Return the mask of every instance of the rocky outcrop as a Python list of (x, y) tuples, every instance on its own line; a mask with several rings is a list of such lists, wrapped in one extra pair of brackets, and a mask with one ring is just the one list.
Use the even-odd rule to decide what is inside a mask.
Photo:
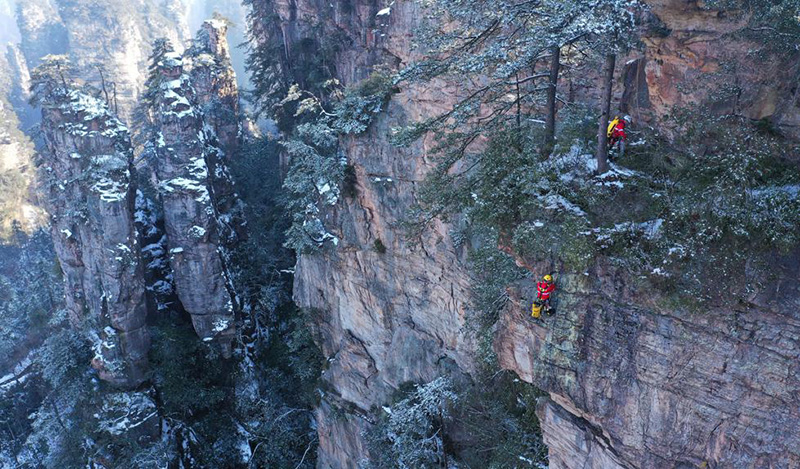
[[(394, 96), (384, 114), (380, 115), (365, 134), (342, 141), (342, 149), (356, 173), (355, 198), (344, 198), (324, 214), (325, 228), (337, 237), (338, 246), (327, 246), (322, 253), (299, 256), (293, 294), (298, 306), (314, 309), (314, 330), (330, 366), (324, 375), (328, 392), (317, 412), (320, 441), (318, 465), (325, 468), (353, 467), (368, 455), (361, 431), (369, 427), (369, 409), (385, 404), (402, 383), (430, 381), (442, 375), (472, 369), (471, 339), (462, 332), (469, 295), (469, 277), (462, 261), (462, 251), (453, 247), (449, 225), (437, 224), (419, 244), (413, 245), (397, 227), (415, 202), (416, 187), (433, 165), (426, 154), (431, 142), (423, 141), (403, 150), (388, 143), (389, 130), (443, 110), (451, 98), (441, 91), (411, 87)], [(368, 77), (376, 64), (396, 65), (410, 56), (409, 34), (419, 17), (417, 2), (396, 2), (389, 17), (378, 22), (376, 14), (384, 7), (380, 2), (362, 1), (347, 5), (305, 1), (291, 3), (276, 2), (280, 35), (292, 39), (286, 46), (290, 60), (301, 60), (302, 41), (317, 41), (333, 48), (332, 40), (341, 40), (348, 44), (331, 62), (339, 80), (350, 85)], [(313, 17), (325, 23), (314, 30), (308, 21)]]
[(24, 95), (22, 86), (27, 84), (24, 80), (25, 76), (17, 68), (15, 49), (10, 47), (6, 56), (0, 56), (0, 179), (2, 186), (0, 193), (0, 238), (7, 239), (16, 227), (28, 233), (45, 223), (45, 214), (37, 205), (36, 198), (32, 190), (34, 176), (33, 159), (34, 153), (33, 142), (23, 131), (30, 122), (30, 114), (32, 110), (23, 100)]
[(713, 307), (698, 313), (664, 307), (656, 291), (637, 292), (625, 272), (599, 264), (585, 276), (562, 275), (555, 316), (536, 321), (529, 317), (530, 302), (535, 296), (535, 286), (528, 280), (508, 289), (512, 299), (497, 328), (495, 347), (501, 366), (551, 394), (538, 408), (545, 439), (550, 449), (551, 468), (594, 467), (720, 467), (794, 467), (800, 464), (800, 434), (796, 430), (800, 406), (798, 363), (800, 356), (800, 298), (795, 290), (781, 288), (800, 276), (796, 255), (776, 262), (773, 269), (780, 277), (772, 291), (762, 291), (750, 304), (735, 308)]
[(43, 153), (39, 173), (46, 196), (54, 244), (65, 280), (66, 303), (70, 319), (74, 326), (87, 331), (94, 344), (95, 356), (92, 363), (103, 379), (120, 386), (134, 387), (145, 379), (149, 338), (145, 323), (144, 287), (133, 220), (134, 187), (132, 173), (133, 154), (127, 128), (110, 113), (105, 103), (80, 91), (58, 89), (44, 102), (42, 128), (46, 149)]
[(41, 63), (43, 57), (50, 54), (55, 55), (67, 54), (69, 48), (68, 33), (59, 13), (57, 4), (55, 0), (34, 0), (17, 3), (17, 22), (21, 38), (21, 47), (29, 68), (33, 69)]
[(205, 341), (217, 340), (221, 345), (224, 355), (230, 356), (231, 343), (235, 330), (232, 290), (224, 262), (225, 254), (220, 237), (219, 216), (209, 175), (208, 154), (216, 150), (209, 140), (197, 98), (189, 76), (183, 70), (183, 60), (180, 54), (169, 52), (158, 63), (159, 83), (152, 112), (158, 133), (152, 167), (161, 202), (170, 260), (177, 294), (185, 310), (190, 314), (197, 334)]
[(230, 243), (245, 236), (246, 230), (242, 204), (235, 191), (233, 181), (227, 169), (226, 161), (237, 156), (241, 150), (243, 143), (243, 119), (236, 76), (231, 63), (229, 47), (226, 37), (227, 24), (219, 20), (209, 20), (204, 22), (185, 58), (188, 62), (189, 76), (196, 93), (197, 102), (203, 116), (206, 136), (210, 143), (206, 157), (216, 208), (220, 215), (219, 220), (222, 225), (221, 235)]
[(239, 93), (236, 74), (232, 67), (230, 52), (226, 36), (228, 28), (227, 24), (220, 20), (207, 20), (202, 25), (186, 57), (191, 63), (190, 74), (206, 123), (213, 128), (223, 156), (230, 157), (238, 152), (242, 143), (242, 113), (240, 106)]
[(189, 39), (186, 21), (181, 15), (180, 3), (176, 1), (136, 0), (128, 2), (92, 2), (80, 0), (34, 0), (30, 2), (19, 2), (18, 17), (22, 50), (30, 68), (37, 66), (46, 54), (65, 54), (69, 56), (80, 78), (99, 85), (104, 82), (114, 110), (126, 122), (130, 118), (137, 99), (143, 89), (146, 67), (153, 40), (165, 36), (177, 43)]
[(755, 120), (768, 118), (783, 130), (796, 136), (800, 134), (800, 117), (795, 68), (787, 65), (797, 60), (796, 51), (787, 55), (770, 49), (754, 39), (758, 29), (748, 23), (751, 13), (726, 9), (711, 9), (702, 2), (681, 0), (644, 0), (651, 10), (651, 26), (643, 35), (646, 84), (649, 96), (648, 105), (661, 123), (677, 107), (700, 103), (710, 103), (711, 112), (738, 114)]
[[(581, 277), (561, 280), (562, 297), (558, 315), (538, 325), (526, 317), (531, 284), (511, 290), (516, 301), (497, 326), (496, 350), (503, 366), (551, 394), (539, 408), (545, 440), (550, 446), (552, 467), (671, 467), (680, 465), (718, 467), (791, 467), (797, 464), (797, 437), (790, 424), (797, 421), (797, 318), (791, 306), (756, 305), (752, 317), (719, 308), (697, 317), (665, 309), (625, 288), (626, 272), (598, 271), (596, 285)], [(414, 201), (416, 187), (431, 167), (429, 140), (401, 150), (386, 143), (390, 129), (445, 111), (457, 92), (438, 82), (425, 89), (404, 85), (364, 135), (342, 140), (343, 150), (356, 175), (356, 196), (323, 211), (321, 219), (336, 241), (319, 253), (299, 256), (293, 297), (300, 306), (311, 309), (317, 339), (330, 364), (324, 375), (327, 394), (317, 412), (320, 440), (319, 467), (352, 467), (368, 454), (361, 433), (369, 426), (369, 409), (386, 402), (398, 385), (407, 381), (426, 381), (444, 372), (469, 373), (473, 366), (470, 340), (462, 330), (470, 280), (445, 224), (438, 224), (414, 246), (404, 239), (400, 222)], [(723, 78), (746, 84), (750, 91), (724, 105), (755, 119), (770, 115), (790, 127), (798, 113), (779, 110), (792, 102), (783, 100), (771, 110), (770, 68), (756, 72), (747, 54), (747, 41), (732, 35), (746, 26), (691, 2), (649, 0), (653, 23), (644, 34), (645, 49), (620, 62), (626, 77), (616, 91), (632, 113), (655, 118), (651, 122), (661, 126), (674, 107), (712, 97), (711, 90), (691, 88), (695, 76), (716, 84), (713, 73), (724, 73), (726, 63), (741, 59), (745, 67)], [(255, 30), (257, 40), (276, 42), (274, 68), (294, 80), (307, 50), (321, 51), (323, 44), (336, 52), (324, 61), (338, 80), (349, 85), (367, 77), (376, 64), (402, 65), (413, 59), (412, 35), (420, 15), (416, 2), (396, 1), (378, 17), (387, 4), (366, 0), (339, 5), (311, 0), (274, 1), (253, 2), (256, 16), (264, 19)], [(597, 92), (588, 76), (589, 88), (582, 91), (590, 104)], [(691, 92), (675, 94), (685, 84)], [(791, 89), (780, 85), (779, 95)]]

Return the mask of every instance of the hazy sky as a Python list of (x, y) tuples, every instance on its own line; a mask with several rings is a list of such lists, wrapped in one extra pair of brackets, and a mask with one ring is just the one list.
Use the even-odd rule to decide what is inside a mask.
[(0, 44), (2, 44), (4, 49), (7, 42), (19, 42), (20, 39), (14, 15), (15, 1), (13, 0), (0, 0)]

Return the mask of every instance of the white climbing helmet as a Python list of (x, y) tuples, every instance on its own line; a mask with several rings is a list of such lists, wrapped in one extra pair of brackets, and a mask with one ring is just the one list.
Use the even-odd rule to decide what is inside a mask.
[(632, 123), (632, 119), (630, 115), (625, 115), (623, 118), (624, 121), (629, 124)]

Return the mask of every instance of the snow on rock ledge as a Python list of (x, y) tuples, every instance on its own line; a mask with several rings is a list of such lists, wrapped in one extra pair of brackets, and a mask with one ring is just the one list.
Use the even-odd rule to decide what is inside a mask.
[(92, 324), (88, 334), (97, 347), (93, 364), (103, 379), (121, 386), (136, 386), (145, 379), (149, 339), (145, 324), (144, 288), (132, 212), (135, 194), (131, 174), (133, 153), (127, 128), (111, 114), (103, 101), (79, 91), (71, 90), (50, 97), (43, 109), (42, 131), (45, 144), (39, 176), (47, 192), (47, 207), (52, 219), (51, 226), (55, 248), (65, 277), (66, 302), (71, 321), (77, 328)]

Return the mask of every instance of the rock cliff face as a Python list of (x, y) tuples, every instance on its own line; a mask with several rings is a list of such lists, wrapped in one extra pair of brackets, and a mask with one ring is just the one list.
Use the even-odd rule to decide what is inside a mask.
[(46, 150), (42, 155), (40, 173), (50, 215), (53, 240), (65, 279), (66, 303), (72, 324), (87, 330), (93, 340), (95, 353), (93, 364), (103, 379), (121, 386), (132, 387), (142, 382), (145, 376), (149, 338), (145, 324), (144, 289), (133, 218), (134, 188), (132, 184), (132, 150), (127, 128), (111, 114), (104, 103), (82, 92), (70, 91), (53, 97), (44, 104), (42, 127)]
[(222, 227), (221, 235), (230, 243), (242, 238), (246, 233), (243, 209), (235, 191), (232, 179), (227, 169), (226, 161), (237, 156), (241, 150), (244, 136), (243, 114), (241, 109), (236, 75), (232, 65), (226, 34), (228, 28), (224, 22), (216, 20), (207, 20), (201, 27), (191, 48), (187, 51), (186, 58), (190, 63), (189, 76), (196, 93), (198, 106), (202, 112), (206, 136), (210, 143), (206, 157), (215, 204)]
[(3, 188), (0, 192), (0, 237), (5, 238), (11, 235), (12, 227), (16, 226), (28, 232), (43, 224), (44, 220), (43, 212), (37, 205), (32, 189), (32, 183), (34, 178), (33, 161), (34, 150), (32, 140), (22, 131), (31, 124), (31, 108), (23, 101), (27, 94), (26, 68), (20, 71), (15, 48), (9, 47), (8, 52), (5, 56), (0, 56), (0, 178), (3, 182)]
[(799, 273), (796, 254), (775, 261), (774, 268), (779, 278), (771, 291), (761, 291), (748, 305), (737, 308), (713, 308), (696, 313), (663, 307), (656, 292), (636, 292), (625, 273), (605, 265), (596, 265), (589, 276), (561, 276), (557, 315), (535, 322), (527, 312), (536, 290), (532, 282), (523, 282), (508, 289), (512, 300), (498, 325), (495, 346), (502, 367), (515, 371), (521, 378), (550, 393), (550, 399), (540, 403), (539, 413), (553, 468), (590, 467), (701, 467), (796, 467), (800, 462), (800, 434), (796, 431), (799, 397), (800, 319), (797, 315), (800, 298), (793, 286)]
[[(634, 292), (625, 273), (599, 265), (589, 278), (562, 278), (559, 315), (534, 324), (526, 316), (531, 284), (512, 287), (514, 301), (498, 324), (495, 347), (503, 366), (551, 394), (538, 408), (553, 467), (752, 467), (795, 467), (798, 463), (797, 394), (798, 323), (796, 291), (773, 303), (757, 301), (746, 312), (720, 308), (694, 316), (658, 306), (656, 298)], [(473, 366), (472, 345), (463, 330), (465, 305), (469, 297), (469, 275), (445, 225), (439, 224), (416, 245), (409, 244), (398, 225), (415, 199), (415, 187), (431, 167), (428, 140), (407, 149), (393, 148), (386, 140), (390, 129), (446, 110), (456, 92), (439, 83), (427, 89), (403, 88), (364, 135), (342, 141), (348, 162), (355, 167), (357, 196), (340, 202), (324, 214), (325, 227), (339, 240), (338, 246), (298, 258), (294, 301), (315, 311), (313, 323), (330, 368), (323, 374), (329, 388), (317, 412), (320, 441), (319, 467), (353, 467), (368, 454), (360, 432), (369, 427), (369, 409), (385, 403), (394, 389), (406, 381), (428, 381), (442, 373), (469, 373)], [(706, 72), (726, 73), (726, 63), (742, 60), (743, 67), (724, 77), (750, 89), (741, 99), (726, 100), (719, 105), (754, 118), (770, 116), (791, 127), (799, 113), (783, 98), (792, 87), (770, 87), (771, 71), (752, 69), (746, 39), (736, 38), (734, 50), (724, 47), (745, 25), (690, 2), (650, 0), (652, 21), (665, 27), (647, 30), (640, 59), (627, 64), (624, 104), (661, 122), (674, 106), (707, 99), (713, 90), (705, 88), (678, 96), (672, 91), (695, 80), (715, 81)], [(284, 40), (282, 66), (289, 71), (309, 41), (343, 41), (329, 65), (337, 78), (348, 85), (364, 78), (376, 64), (402, 65), (412, 59), (411, 36), (420, 14), (414, 1), (394, 1), (388, 15), (376, 16), (385, 4), (367, 0), (338, 5), (312, 0), (259, 2), (275, 9), (255, 12), (265, 18), (260, 34), (264, 40)], [(791, 261), (782, 261), (782, 286), (798, 275)], [(374, 248), (378, 240), (387, 247), (385, 254)]]
[(191, 70), (190, 75), (207, 123), (213, 128), (223, 156), (234, 156), (242, 146), (242, 113), (240, 108), (238, 84), (235, 72), (232, 67), (230, 52), (226, 36), (228, 28), (224, 22), (216, 20), (208, 20), (203, 23), (187, 55), (191, 62)]
[(219, 214), (209, 175), (208, 154), (214, 150), (204, 126), (203, 115), (189, 75), (183, 72), (183, 60), (180, 54), (169, 52), (158, 64), (160, 79), (153, 110), (155, 124), (158, 129), (153, 170), (163, 209), (167, 241), (177, 294), (184, 308), (191, 316), (196, 332), (205, 341), (217, 340), (222, 346), (224, 355), (229, 355), (231, 342), (235, 330), (232, 291), (224, 263), (224, 251), (220, 237)]
[(693, 103), (710, 102), (711, 113), (742, 115), (755, 120), (767, 118), (786, 133), (800, 135), (800, 111), (796, 83), (796, 68), (788, 64), (784, 59), (753, 39), (756, 29), (747, 23), (752, 13), (726, 10), (714, 10), (697, 1), (673, 0), (644, 0), (650, 8), (652, 24), (642, 37), (645, 48), (640, 65), (643, 80), (639, 83), (638, 102), (645, 105), (644, 113), (654, 113), (659, 124), (663, 124), (663, 117), (668, 116), (675, 106), (685, 106)]
[[(319, 467), (353, 467), (368, 454), (360, 431), (369, 426), (367, 414), (372, 407), (385, 404), (400, 385), (409, 382), (428, 382), (440, 375), (472, 369), (471, 342), (462, 333), (469, 294), (469, 278), (461, 259), (463, 253), (453, 247), (448, 225), (438, 224), (420, 244), (412, 245), (397, 226), (415, 201), (416, 185), (434, 164), (427, 158), (430, 141), (421, 142), (408, 149), (395, 148), (387, 140), (389, 129), (443, 111), (451, 98), (441, 92), (411, 87), (394, 96), (385, 113), (376, 120), (366, 134), (342, 142), (349, 163), (355, 167), (357, 195), (335, 206), (324, 220), (326, 228), (339, 239), (338, 247), (317, 255), (302, 255), (297, 262), (294, 297), (298, 305), (317, 310), (314, 321), (319, 343), (330, 365), (324, 377), (330, 388), (317, 413), (320, 439)], [(302, 1), (289, 3), (275, 2), (282, 33), (278, 34), (292, 39), (286, 46), (290, 57), (296, 57), (302, 41), (310, 37), (317, 41), (343, 40), (347, 45), (333, 60), (337, 78), (348, 85), (368, 77), (374, 65), (389, 64), (395, 67), (411, 53), (409, 32), (414, 28), (419, 14), (416, 2), (397, 2), (390, 17), (378, 21), (376, 14), (384, 7), (381, 2), (361, 1), (346, 5)], [(313, 37), (312, 21), (322, 22), (323, 37)], [(378, 241), (386, 247), (385, 253), (375, 247)], [(344, 410), (346, 418), (336, 415)]]

